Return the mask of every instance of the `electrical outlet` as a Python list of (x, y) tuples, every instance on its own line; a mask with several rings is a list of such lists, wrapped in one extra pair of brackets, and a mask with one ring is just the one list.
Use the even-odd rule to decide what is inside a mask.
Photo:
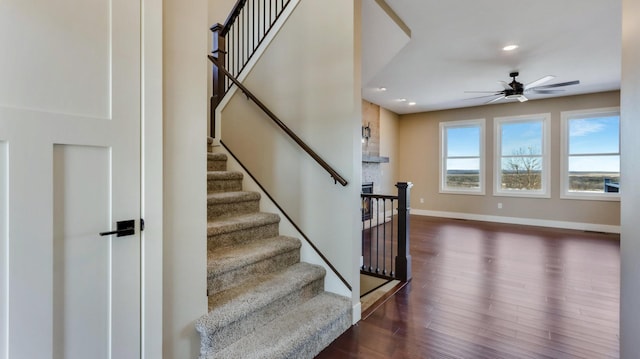
[(497, 206), (498, 209), (502, 209), (503, 207), (502, 203), (498, 203)]
[(424, 203), (424, 198), (420, 198), (420, 203)]

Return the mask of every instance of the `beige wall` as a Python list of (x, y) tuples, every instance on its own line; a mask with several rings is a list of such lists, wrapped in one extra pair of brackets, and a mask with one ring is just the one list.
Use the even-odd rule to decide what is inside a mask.
[[(560, 111), (619, 106), (619, 91), (580, 96), (562, 97), (553, 99), (494, 105), (424, 113), (400, 116), (399, 135), (399, 160), (398, 180), (414, 182), (411, 197), (411, 205), (415, 213), (420, 213), (420, 210), (461, 213), (487, 216), (523, 218), (537, 220), (598, 224), (608, 226), (618, 226), (620, 222), (620, 202), (574, 200), (560, 199)], [(493, 117), (512, 116), (540, 113), (551, 113), (551, 199), (541, 199), (493, 196), (493, 140), (494, 136)], [(486, 118), (485, 195), (439, 194), (439, 122), (446, 121), (466, 120)], [(497, 208), (498, 203), (504, 204), (502, 209)]]
[(223, 24), (223, 25), (237, 1), (238, 0), (208, 0), (208, 23), (209, 27), (210, 27), (217, 23)]
[(622, 5), (622, 62), (621, 105), (621, 142), (622, 152), (629, 155), (623, 156), (621, 170), (624, 175), (621, 179), (623, 186), (623, 190), (621, 202), (622, 221), (621, 240), (621, 318), (620, 338), (621, 358), (626, 359), (637, 358), (640, 351), (640, 342), (637, 337), (640, 332), (640, 311), (638, 307), (640, 300), (640, 224), (638, 217), (640, 210), (640, 188), (637, 183), (640, 176), (640, 156), (638, 156), (638, 140), (640, 136), (640, 65), (640, 2), (633, 0), (623, 0)]
[(164, 0), (163, 41), (164, 137), (164, 210), (163, 307), (163, 358), (197, 358), (199, 354), (199, 336), (195, 329), (195, 321), (207, 312), (206, 281), (206, 183), (207, 65), (206, 58), (208, 38), (207, 0), (182, 1), (178, 0)]
[(304, 1), (299, 4), (243, 83), (330, 165), (350, 183), (345, 187), (334, 183), (329, 174), (307, 155), (258, 109), (239, 92), (232, 98), (222, 112), (222, 140), (266, 189), (352, 286), (355, 294), (359, 291), (358, 263), (359, 259), (360, 171), (360, 120), (359, 75), (356, 70), (355, 3), (338, 0)]
[(397, 173), (399, 161), (398, 148), (398, 142), (399, 116), (396, 114), (384, 108), (380, 108), (380, 156), (389, 157), (389, 162), (380, 164), (381, 176), (381, 194), (393, 194), (397, 193), (397, 189), (395, 185), (397, 181)]

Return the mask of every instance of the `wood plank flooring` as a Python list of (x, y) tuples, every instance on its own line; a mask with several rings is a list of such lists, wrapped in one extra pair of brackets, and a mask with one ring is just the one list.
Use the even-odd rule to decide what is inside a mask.
[(523, 226), (411, 216), (411, 252), (413, 260), (413, 280), (367, 318), (351, 328), (316, 357), (321, 359), (350, 358), (619, 358), (619, 235)]

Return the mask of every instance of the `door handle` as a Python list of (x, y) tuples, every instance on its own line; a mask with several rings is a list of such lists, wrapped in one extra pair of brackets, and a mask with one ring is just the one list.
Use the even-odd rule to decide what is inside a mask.
[(127, 220), (123, 221), (119, 221), (116, 223), (117, 227), (115, 231), (100, 232), (99, 235), (102, 236), (109, 236), (114, 234), (118, 237), (127, 236), (135, 234), (135, 220)]

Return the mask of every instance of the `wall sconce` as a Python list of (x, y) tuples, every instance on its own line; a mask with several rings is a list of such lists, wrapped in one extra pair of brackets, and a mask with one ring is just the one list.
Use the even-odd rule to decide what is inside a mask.
[(362, 126), (362, 143), (364, 143), (368, 141), (371, 136), (371, 134), (370, 123), (368, 123), (366, 127), (364, 126)]

